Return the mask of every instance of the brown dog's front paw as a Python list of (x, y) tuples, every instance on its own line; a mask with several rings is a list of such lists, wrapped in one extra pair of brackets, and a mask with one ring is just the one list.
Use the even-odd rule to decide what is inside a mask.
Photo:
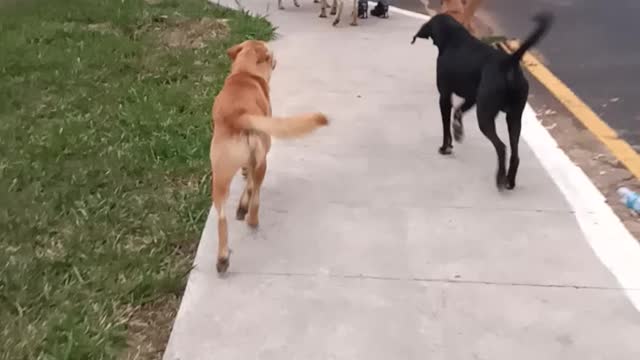
[(224, 274), (228, 270), (230, 262), (229, 259), (228, 255), (226, 258), (218, 258), (217, 261), (216, 267), (218, 274)]
[(335, 19), (337, 20), (334, 20), (332, 24), (334, 27), (338, 25), (339, 23), (339, 19)]

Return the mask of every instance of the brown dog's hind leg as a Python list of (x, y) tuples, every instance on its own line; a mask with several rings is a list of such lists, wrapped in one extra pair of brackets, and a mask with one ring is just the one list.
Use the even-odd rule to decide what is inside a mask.
[(247, 213), (248, 212), (249, 200), (251, 197), (252, 191), (252, 187), (250, 181), (247, 181), (239, 202), (238, 207), (236, 213), (236, 220), (244, 220)]
[[(228, 227), (225, 208), (226, 203), (228, 199), (230, 186), (233, 177), (240, 168), (242, 164), (230, 159), (223, 157), (219, 157), (216, 159), (212, 159), (212, 187), (211, 191), (212, 201), (217, 214), (218, 226), (218, 247), (217, 262), (216, 266), (218, 273), (222, 274), (226, 272), (229, 266), (230, 251), (228, 245)], [(211, 153), (216, 153), (212, 145)]]
[(266, 161), (264, 161), (256, 167), (253, 173), (252, 189), (249, 200), (247, 223), (250, 227), (254, 228), (258, 226), (259, 222), (260, 191), (266, 172), (266, 168), (267, 166)]
[(225, 210), (225, 204), (229, 194), (230, 178), (218, 176), (220, 175), (217, 171), (212, 181), (212, 195), (214, 206), (216, 210), (218, 221), (218, 247), (217, 262), (216, 266), (218, 273), (222, 274), (227, 271), (229, 264), (228, 231)]

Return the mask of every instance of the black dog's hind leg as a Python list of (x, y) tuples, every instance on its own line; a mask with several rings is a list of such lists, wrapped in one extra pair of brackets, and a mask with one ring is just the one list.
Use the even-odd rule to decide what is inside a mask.
[(469, 100), (465, 99), (463, 103), (454, 111), (453, 127), (453, 131), (454, 141), (461, 143), (464, 137), (464, 129), (462, 121), (462, 117), (464, 113), (468, 111), (469, 109), (475, 105), (475, 100)]
[(518, 148), (521, 129), (521, 123), (522, 109), (508, 113), (506, 118), (508, 127), (511, 154), (510, 157), (510, 162), (508, 171), (506, 188), (510, 190), (515, 188), (516, 184), (516, 177), (520, 161)]
[(507, 184), (505, 163), (506, 159), (505, 150), (505, 145), (498, 136), (496, 130), (495, 119), (500, 109), (491, 107), (479, 106), (483, 103), (479, 101), (479, 105), (477, 109), (477, 115), (479, 126), (481, 131), (492, 143), (496, 151), (498, 159), (498, 168), (496, 176), (496, 185), (499, 190), (503, 190)]
[(439, 153), (443, 155), (451, 154), (452, 152), (451, 124), (451, 111), (452, 107), (451, 98), (451, 94), (440, 94), (439, 104), (442, 118), (443, 130), (443, 141), (442, 145), (439, 149)]

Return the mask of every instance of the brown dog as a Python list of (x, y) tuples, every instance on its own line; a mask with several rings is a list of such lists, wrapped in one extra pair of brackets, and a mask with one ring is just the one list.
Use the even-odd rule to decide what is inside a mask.
[(271, 145), (271, 136), (282, 138), (289, 138), (301, 136), (329, 123), (327, 119), (322, 113), (312, 113), (280, 118), (272, 118), (269, 91), (269, 81), (276, 62), (266, 43), (262, 41), (248, 40), (228, 49), (227, 52), (232, 61), (231, 71), (224, 84), (222, 89), (215, 99), (212, 109), (214, 131), (210, 149), (210, 156), (212, 171), (212, 200), (218, 216), (218, 244), (217, 271), (222, 274), (228, 269), (229, 263), (228, 233), (225, 206), (232, 179), (240, 168), (246, 169), (247, 181), (237, 209), (236, 219), (243, 220), (248, 213), (247, 222), (250, 227), (258, 226), (258, 215), (260, 190), (266, 171), (266, 157)]
[(440, 13), (444, 13), (449, 15), (453, 17), (468, 30), (472, 34), (476, 35), (474, 30), (471, 24), (473, 17), (476, 11), (482, 0), (441, 0), (441, 6)]

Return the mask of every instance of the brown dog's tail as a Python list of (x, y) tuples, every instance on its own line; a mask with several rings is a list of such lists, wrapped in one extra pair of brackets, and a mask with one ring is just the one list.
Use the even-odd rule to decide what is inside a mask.
[(307, 113), (288, 117), (272, 117), (256, 115), (249, 115), (247, 114), (242, 116), (242, 126), (246, 129), (251, 129), (261, 131), (277, 138), (291, 138), (303, 136), (315, 130), (320, 127), (328, 125), (328, 119), (323, 113)]

